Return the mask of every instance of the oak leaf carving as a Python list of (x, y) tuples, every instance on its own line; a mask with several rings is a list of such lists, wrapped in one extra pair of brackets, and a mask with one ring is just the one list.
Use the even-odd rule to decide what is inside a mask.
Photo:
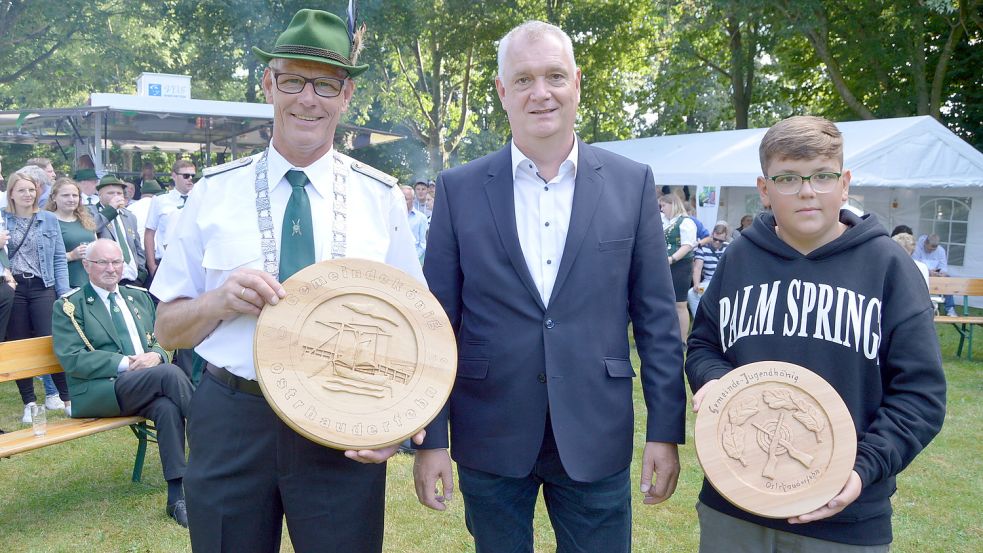
[(786, 409), (791, 411), (795, 411), (799, 409), (794, 400), (790, 390), (782, 388), (766, 389), (762, 395), (763, 400), (773, 409)]
[(752, 416), (753, 416), (759, 412), (757, 401), (756, 397), (750, 397), (741, 401), (739, 405), (732, 407), (728, 410), (729, 422), (735, 425), (742, 425)]
[(744, 460), (743, 456), (745, 440), (745, 431), (742, 427), (729, 423), (724, 425), (722, 440), (723, 448), (728, 457), (740, 461), (743, 466), (747, 467), (748, 463)]
[(825, 427), (825, 419), (820, 411), (812, 405), (805, 403), (805, 409), (796, 412), (792, 415), (807, 429), (814, 433), (818, 442), (822, 442), (820, 434)]

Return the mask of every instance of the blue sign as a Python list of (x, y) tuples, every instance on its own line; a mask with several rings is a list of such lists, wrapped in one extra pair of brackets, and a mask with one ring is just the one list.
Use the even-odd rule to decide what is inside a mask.
[(162, 96), (162, 85), (158, 83), (156, 84), (153, 83), (148, 85), (148, 96)]

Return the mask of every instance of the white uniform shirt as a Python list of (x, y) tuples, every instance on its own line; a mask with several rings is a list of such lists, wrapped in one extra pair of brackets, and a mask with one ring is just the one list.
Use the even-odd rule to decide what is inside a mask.
[(141, 196), (141, 199), (131, 203), (127, 208), (136, 218), (137, 226), (137, 235), (142, 245), (147, 218), (151, 204), (154, 198), (152, 195)]
[(149, 209), (144, 227), (155, 231), (154, 241), (155, 245), (154, 259), (162, 259), (165, 248), (169, 243), (169, 236), (173, 229), (177, 228), (177, 219), (185, 203), (182, 199), (182, 194), (174, 188), (165, 194), (154, 197)]
[[(242, 266), (263, 271), (263, 259), (255, 203), (255, 169), (261, 154), (256, 154), (250, 164), (200, 179), (182, 214), (183, 224), (176, 230), (150, 290), (163, 302), (184, 298), (195, 298), (222, 285), (234, 270)], [(408, 224), (406, 204), (402, 191), (351, 170), (347, 182), (347, 256), (384, 262), (407, 273), (425, 283)], [(252, 346), (257, 318), (241, 315), (224, 321), (194, 349), (206, 360), (244, 378), (255, 379)], [(303, 169), (311, 182), (306, 187), (312, 209), (315, 240), (315, 259), (330, 259), (333, 216), (334, 149), (313, 164)], [(292, 189), (284, 176), (293, 166), (270, 146), (267, 172), (275, 241), (279, 247), (283, 216)]]
[[(137, 355), (145, 353), (143, 346), (143, 339), (139, 333), (125, 297), (125, 290), (117, 286), (116, 292), (119, 296), (117, 300), (127, 328), (134, 350)], [(111, 317), (112, 306), (109, 299), (109, 293), (111, 292), (92, 284), (93, 289), (99, 297)], [(129, 369), (129, 358), (124, 355), (117, 368), (117, 372), (123, 372)]]
[(537, 166), (518, 149), (513, 141), (511, 145), (515, 214), (519, 243), (529, 271), (545, 305), (548, 305), (557, 275), (566, 241), (571, 216), (578, 159), (579, 145), (575, 142), (571, 152), (561, 164), (557, 176), (548, 182), (539, 177)]

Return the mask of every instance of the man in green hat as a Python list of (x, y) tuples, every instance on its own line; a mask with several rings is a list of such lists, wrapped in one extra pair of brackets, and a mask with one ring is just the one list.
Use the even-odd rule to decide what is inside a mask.
[(99, 201), (96, 186), (99, 180), (95, 171), (90, 168), (85, 168), (77, 170), (74, 174), (73, 178), (79, 186), (81, 193), (80, 202), (82, 205), (93, 206), (97, 205)]
[(407, 221), (405, 201), (393, 178), (337, 152), (333, 146), (336, 129), (354, 94), (354, 78), (368, 68), (355, 62), (360, 34), (332, 13), (307, 9), (298, 11), (271, 51), (253, 50), (268, 65), (262, 79), (264, 93), (274, 109), (272, 142), (263, 153), (204, 170), (181, 215), (181, 222), (158, 269), (151, 291), (160, 299), (156, 335), (167, 348), (191, 348), (207, 362), (188, 423), (189, 463), (185, 486), (193, 551), (278, 551), (284, 514), (295, 551), (381, 552), (382, 548), (386, 461), (398, 448), (340, 452), (313, 443), (280, 420), (263, 398), (256, 377), (251, 346), (261, 307), (278, 303), (286, 294), (280, 283), (300, 269), (321, 260), (354, 256), (387, 263), (424, 282)]
[(125, 182), (112, 174), (102, 177), (96, 186), (99, 203), (89, 207), (97, 226), (96, 233), (98, 238), (107, 238), (116, 241), (120, 246), (125, 264), (123, 268), (122, 283), (130, 285), (142, 285), (147, 275), (144, 251), (142, 241), (137, 233), (138, 227), (136, 217), (125, 208), (126, 201), (124, 194)]

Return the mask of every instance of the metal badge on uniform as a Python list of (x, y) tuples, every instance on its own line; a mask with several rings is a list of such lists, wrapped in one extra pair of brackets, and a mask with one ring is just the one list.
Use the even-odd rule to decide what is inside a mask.
[(455, 379), (457, 362), (456, 341), (448, 320), (437, 299), (416, 278), (383, 263), (359, 259), (346, 258), (316, 263), (297, 272), (283, 283), (288, 295), (275, 306), (266, 305), (258, 318), (254, 342), (254, 358), (257, 377), (263, 393), (273, 409), (293, 430), (316, 442), (336, 449), (371, 449), (399, 443), (418, 432), (436, 416), (448, 398)]
[(819, 375), (803, 367), (785, 362), (765, 361), (739, 366), (712, 384), (705, 394), (696, 420), (695, 437), (697, 456), (709, 481), (718, 492), (739, 508), (764, 517), (787, 518), (808, 513), (824, 505), (841, 491), (853, 469), (857, 447), (857, 434), (848, 409), (834, 388)]

